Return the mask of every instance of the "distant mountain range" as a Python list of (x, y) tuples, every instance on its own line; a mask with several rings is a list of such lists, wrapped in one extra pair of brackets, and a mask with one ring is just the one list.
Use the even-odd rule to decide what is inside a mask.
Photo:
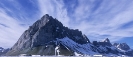
[(5, 55), (5, 53), (7, 53), (10, 49), (9, 48), (5, 49), (1, 47), (0, 48), (0, 55)]
[(37, 21), (24, 32), (19, 39), (14, 45), (6, 54), (6, 55), (10, 56), (14, 56), (23, 54), (32, 55), (45, 55), (49, 56), (56, 55), (70, 56), (87, 55), (93, 55), (97, 54), (108, 55), (122, 55), (133, 56), (133, 50), (125, 43), (117, 43), (111, 44), (109, 39), (107, 38), (102, 41), (99, 42), (97, 41), (90, 42), (86, 35), (82, 34), (82, 32), (77, 29), (70, 29), (67, 27), (63, 26), (63, 24), (56, 19), (51, 16), (50, 16), (47, 14), (41, 18), (41, 19)]

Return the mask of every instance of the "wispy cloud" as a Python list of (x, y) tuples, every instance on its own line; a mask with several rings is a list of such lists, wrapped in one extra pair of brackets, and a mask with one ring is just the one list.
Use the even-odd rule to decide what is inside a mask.
[[(127, 28), (126, 29), (122, 28), (122, 26), (132, 21), (133, 21), (133, 16), (132, 18), (133, 12), (133, 7), (130, 5), (133, 5), (133, 1), (125, 1), (127, 0), (120, 1), (116, 0), (118, 1), (112, 0), (114, 1), (98, 0), (99, 1), (93, 0), (76, 0), (68, 1), (64, 0), (50, 1), (46, 0), (48, 1), (39, 0), (40, 9), (43, 13), (41, 14), (43, 15), (47, 13), (55, 17), (61, 21), (62, 23), (67, 24), (68, 27), (76, 29), (80, 29), (83, 33), (87, 35), (89, 39), (93, 40), (97, 38), (97, 40), (100, 40), (106, 37), (107, 37), (112, 41), (117, 41), (125, 37), (132, 37), (133, 33), (133, 27)], [(63, 12), (65, 12), (65, 14), (60, 14)], [(67, 17), (65, 17), (62, 16), (66, 16)], [(60, 18), (62, 17), (63, 17), (64, 18)], [(59, 15), (60, 17), (58, 17)]]
[(0, 43), (1, 46), (6, 48), (10, 47), (15, 43), (22, 33), (26, 28), (26, 27), (20, 25), (21, 23), (16, 20), (8, 15), (6, 13), (3, 9), (0, 8), (0, 40), (1, 38)]
[[(38, 16), (37, 18), (36, 12), (34, 15), (28, 16), (32, 13), (29, 12), (24, 8), (22, 7), (25, 7), (16, 0), (12, 0), (8, 1), (1, 0), (3, 1), (0, 1), (0, 40), (1, 38), (0, 42), (0, 46), (6, 48), (12, 47), (16, 42), (22, 34), (28, 27), (30, 25), (36, 20), (37, 20)], [(36, 9), (32, 10), (31, 10), (34, 14), (34, 10)], [(36, 16), (34, 16), (35, 14)]]
[(58, 1), (54, 0), (55, 1), (51, 0), (38, 0), (38, 2), (40, 9), (41, 16), (45, 14), (48, 14), (54, 17), (55, 18), (56, 18), (61, 21), (63, 21), (63, 24), (66, 26), (70, 25), (69, 24), (69, 19), (70, 19), (67, 15), (68, 12), (67, 11), (65, 8), (63, 8), (64, 5), (63, 0), (61, 1), (62, 0)]

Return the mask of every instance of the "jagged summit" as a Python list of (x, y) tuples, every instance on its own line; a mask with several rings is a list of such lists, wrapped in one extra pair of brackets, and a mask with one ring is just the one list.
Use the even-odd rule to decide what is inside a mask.
[(112, 44), (111, 44), (109, 39), (107, 38), (99, 42), (95, 41), (93, 41), (93, 44), (96, 46), (112, 46)]
[(114, 43), (113, 45), (118, 48), (124, 50), (129, 50), (131, 48), (125, 43)]
[(109, 42), (111, 41), (107, 38), (102, 41), (100, 42)]

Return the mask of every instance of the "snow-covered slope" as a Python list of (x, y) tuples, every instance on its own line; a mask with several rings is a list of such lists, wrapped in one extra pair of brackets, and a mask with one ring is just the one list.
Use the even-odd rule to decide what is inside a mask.
[(92, 54), (90, 55), (95, 54), (99, 54), (99, 53), (92, 51), (92, 47), (90, 46), (94, 46), (93, 45), (89, 43), (83, 44), (79, 44), (75, 42), (69, 38), (67, 37), (62, 38), (64, 39), (59, 39), (59, 41), (62, 45), (66, 46), (66, 47), (74, 52), (81, 54), (88, 55)]
[[(90, 43), (83, 44), (79, 44), (75, 42), (69, 38), (67, 37), (65, 37), (62, 39), (57, 40), (63, 45), (67, 47), (69, 49), (76, 53), (75, 56), (78, 52), (78, 54), (85, 55), (91, 55), (100, 54), (108, 56), (109, 55), (127, 55), (132, 56), (133, 52), (132, 54), (133, 50), (130, 49), (126, 51), (123, 51), (123, 50), (112, 45), (113, 46), (107, 46), (109, 45), (104, 46), (99, 44), (99, 45), (96, 46)], [(130, 52), (132, 53), (129, 53)]]

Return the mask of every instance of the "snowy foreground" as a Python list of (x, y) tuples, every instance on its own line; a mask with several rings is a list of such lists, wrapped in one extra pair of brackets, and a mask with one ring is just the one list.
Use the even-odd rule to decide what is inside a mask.
[(122, 56), (110, 55), (107, 56), (103, 55), (82, 55), (76, 54), (76, 56), (67, 56), (59, 55), (55, 56), (57, 55), (50, 56), (46, 56), (42, 55), (44, 56), (39, 55), (35, 55), (27, 56), (23, 55), (19, 56), (0, 56), (1, 57), (132, 57), (132, 56), (120, 55)]
[(0, 56), (1, 57), (132, 57), (130, 56)]

